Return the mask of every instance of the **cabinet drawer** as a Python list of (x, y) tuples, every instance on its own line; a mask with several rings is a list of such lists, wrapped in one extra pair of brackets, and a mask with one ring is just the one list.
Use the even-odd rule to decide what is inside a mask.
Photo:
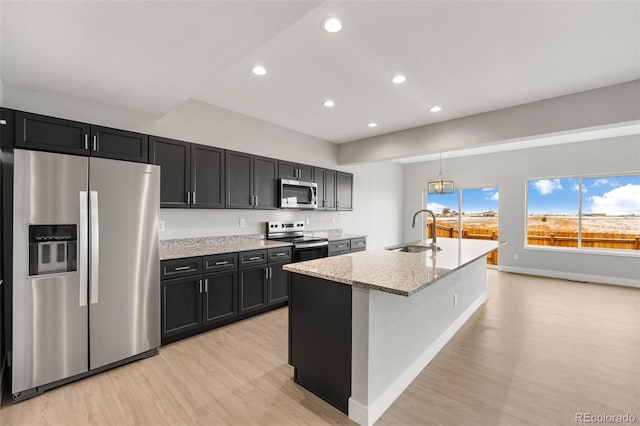
[(241, 252), (239, 258), (240, 267), (246, 267), (255, 265), (266, 264), (267, 262), (267, 249), (257, 250)]
[(350, 250), (350, 240), (339, 240), (337, 241), (330, 241), (328, 247), (329, 255), (335, 254), (336, 252), (340, 252), (345, 251), (348, 253)]
[(355, 239), (352, 239), (351, 242), (351, 247), (350, 247), (352, 252), (366, 250), (366, 238), (359, 238)]
[(281, 247), (279, 248), (268, 249), (268, 262), (284, 262), (291, 261), (291, 247)]
[(161, 261), (161, 280), (196, 275), (200, 275), (202, 272), (202, 257), (194, 257), (190, 258), (184, 258), (168, 260)]
[(211, 272), (229, 270), (238, 268), (238, 253), (225, 253), (223, 254), (205, 256), (203, 259), (203, 268), (205, 272)]

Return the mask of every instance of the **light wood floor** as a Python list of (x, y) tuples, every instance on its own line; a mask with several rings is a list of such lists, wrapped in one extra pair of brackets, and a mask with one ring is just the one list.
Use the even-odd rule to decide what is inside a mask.
[[(575, 413), (635, 414), (640, 425), (640, 289), (578, 283), (489, 271), (489, 299), (380, 419), (377, 425), (575, 425)], [(159, 356), (125, 366), (51, 391), (25, 402), (12, 405), (7, 394), (0, 410), (0, 425), (308, 425), (353, 424), (346, 416), (292, 382), (293, 369), (287, 365), (287, 312), (285, 308), (161, 348)]]

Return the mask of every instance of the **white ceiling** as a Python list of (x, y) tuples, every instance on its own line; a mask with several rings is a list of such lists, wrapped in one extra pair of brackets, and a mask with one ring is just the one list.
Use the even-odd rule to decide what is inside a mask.
[[(161, 116), (191, 98), (337, 143), (628, 81), (640, 78), (640, 1), (571, 2), (505, 1), (354, 1), (332, 2), (293, 1), (125, 2), (11, 2), (0, 2), (1, 76), (5, 87), (66, 95)], [(328, 16), (338, 16), (343, 22), (343, 31), (333, 34), (325, 33), (320, 24)], [(253, 76), (249, 69), (259, 62), (270, 72), (264, 77)], [(407, 75), (407, 82), (396, 87), (388, 80), (397, 72)], [(320, 103), (329, 97), (337, 104), (329, 110)], [(437, 114), (428, 111), (435, 104), (445, 109)], [(371, 120), (380, 123), (374, 130), (366, 126)]]

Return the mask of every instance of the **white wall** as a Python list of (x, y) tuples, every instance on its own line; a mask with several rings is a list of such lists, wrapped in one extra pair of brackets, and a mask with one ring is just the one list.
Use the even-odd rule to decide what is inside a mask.
[[(500, 249), (500, 269), (536, 273), (571, 279), (640, 286), (640, 257), (627, 257), (614, 255), (574, 253), (525, 249), (526, 203), (525, 195), (526, 179), (533, 178), (609, 174), (628, 172), (640, 173), (640, 135), (629, 136), (514, 151), (442, 160), (443, 174), (448, 178), (454, 180), (456, 187), (498, 186), (500, 190), (500, 206), (499, 229), (500, 239), (507, 241), (508, 245)], [(427, 181), (438, 175), (438, 161), (408, 164), (404, 168), (404, 239), (408, 241), (420, 238), (420, 229), (412, 230), (409, 223), (414, 212), (422, 207), (422, 193)], [(514, 254), (518, 254), (519, 260), (514, 260)]]
[(640, 91), (640, 79), (629, 82), (525, 104), (382, 135), (338, 145), (339, 164), (386, 160), (451, 151), (504, 142), (510, 142), (542, 135), (640, 120), (640, 103), (637, 98)]
[[(182, 209), (162, 209), (160, 218), (164, 223), (164, 231), (160, 232), (160, 239), (264, 233), (264, 221), (309, 219), (309, 230), (342, 228), (346, 233), (367, 233), (369, 247), (374, 248), (399, 242), (402, 236), (399, 219), (402, 207), (402, 165), (386, 162), (339, 168), (337, 164), (337, 146), (332, 143), (197, 101), (187, 101), (160, 117), (69, 97), (7, 87), (5, 99), (7, 107), (75, 120), (93, 123), (171, 138), (345, 171), (354, 173), (354, 207), (353, 212), (218, 210)], [(245, 218), (246, 227), (239, 228), (239, 218)]]

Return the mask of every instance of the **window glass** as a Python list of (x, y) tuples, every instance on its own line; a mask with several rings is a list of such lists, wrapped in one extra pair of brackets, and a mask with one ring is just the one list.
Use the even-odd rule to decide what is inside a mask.
[[(442, 194), (432, 195), (427, 197), (427, 208), (433, 211), (437, 217), (437, 228), (438, 226), (437, 236), (441, 237), (458, 238), (459, 220), (458, 216), (459, 208), (459, 192), (456, 188), (452, 194)], [(425, 213), (424, 217), (426, 222), (427, 230), (425, 234), (427, 238), (431, 238), (430, 228), (431, 216)]]
[(555, 178), (553, 179), (545, 179), (529, 180), (527, 184), (527, 244), (532, 245), (571, 247), (578, 247), (578, 237), (579, 189), (579, 178)]
[(640, 176), (619, 176), (615, 177), (582, 178), (582, 246), (586, 248), (599, 248), (629, 250), (639, 250), (637, 238), (640, 234)]

